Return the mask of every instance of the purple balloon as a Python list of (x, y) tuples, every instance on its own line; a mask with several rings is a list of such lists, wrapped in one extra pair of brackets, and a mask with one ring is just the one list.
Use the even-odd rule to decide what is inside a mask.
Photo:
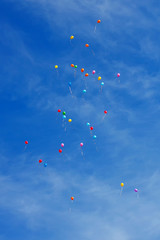
[(135, 188), (134, 191), (137, 192), (138, 192), (138, 189)]

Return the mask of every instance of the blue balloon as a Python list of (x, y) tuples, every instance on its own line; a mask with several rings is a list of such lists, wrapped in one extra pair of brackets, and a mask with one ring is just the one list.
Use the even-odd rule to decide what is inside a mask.
[(63, 115), (63, 119), (66, 119), (66, 115)]
[(104, 82), (101, 82), (102, 87), (104, 84)]
[(44, 163), (44, 167), (47, 167), (47, 163)]
[(71, 86), (71, 82), (68, 82), (68, 85)]
[(83, 93), (86, 93), (86, 90), (84, 88)]
[(87, 122), (87, 126), (90, 126), (90, 124), (91, 123)]
[(94, 135), (93, 138), (96, 139), (97, 137), (98, 136)]

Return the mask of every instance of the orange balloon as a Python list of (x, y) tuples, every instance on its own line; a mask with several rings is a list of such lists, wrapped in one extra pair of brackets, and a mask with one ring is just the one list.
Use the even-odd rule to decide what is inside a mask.
[(89, 75), (90, 74), (86, 73), (85, 76), (88, 77)]
[(98, 20), (97, 23), (100, 23), (101, 21), (102, 20)]
[(81, 72), (84, 72), (84, 68), (83, 69), (82, 67)]
[(84, 45), (87, 47), (89, 47), (89, 44)]
[(71, 197), (71, 200), (74, 200), (74, 197)]
[(74, 67), (74, 64), (71, 64), (71, 67)]

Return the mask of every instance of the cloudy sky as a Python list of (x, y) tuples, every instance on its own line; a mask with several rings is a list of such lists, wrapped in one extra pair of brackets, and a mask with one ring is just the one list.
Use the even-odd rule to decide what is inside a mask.
[[(54, 240), (72, 239), (81, 240), (118, 240), (160, 240), (160, 166), (159, 157), (160, 149), (159, 145), (160, 139), (160, 80), (159, 76), (160, 56), (160, 30), (159, 26), (160, 18), (160, 2), (153, 0), (134, 0), (91, 0), (75, 1), (61, 0), (57, 1), (49, 0), (0, 0), (0, 48), (1, 52), (0, 65), (0, 155), (1, 159), (0, 176), (0, 240)], [(62, 118), (62, 113), (57, 113), (58, 108), (66, 112), (66, 120)], [(94, 128), (92, 132), (86, 124), (88, 121)], [(62, 141), (64, 145), (63, 152), (59, 153)], [(72, 83), (71, 87), (72, 95), (69, 89), (68, 82)], [(77, 69), (72, 68), (71, 64), (78, 65)], [(123, 192), (120, 185), (122, 181), (124, 183)], [(101, 19), (101, 23), (96, 25), (97, 19)], [(83, 155), (80, 145), (83, 141)], [(84, 77), (84, 73), (89, 73), (88, 78)], [(70, 35), (74, 35), (74, 39), (70, 41)], [(104, 118), (104, 110), (109, 111)], [(58, 71), (53, 67), (58, 64)], [(138, 195), (133, 191), (138, 188)], [(90, 48), (84, 47), (87, 42)], [(101, 89), (102, 80), (105, 86)], [(86, 70), (81, 74), (81, 68)], [(122, 74), (117, 79), (117, 73)], [(98, 82), (98, 76), (103, 78)], [(98, 138), (93, 139), (94, 133)], [(43, 161), (40, 165), (39, 158)], [(43, 167), (46, 162), (48, 167)], [(27, 139), (28, 145), (24, 143)], [(71, 201), (71, 196), (75, 198)], [(96, 73), (92, 74), (93, 69)], [(87, 92), (83, 93), (84, 88)], [(71, 118), (72, 122), (67, 121)]]

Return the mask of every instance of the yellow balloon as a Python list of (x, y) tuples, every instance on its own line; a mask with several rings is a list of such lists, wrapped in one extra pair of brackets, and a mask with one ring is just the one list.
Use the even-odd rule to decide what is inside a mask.
[(72, 122), (72, 119), (69, 119), (68, 122)]
[(71, 36), (70, 39), (74, 39), (74, 36)]
[(121, 183), (121, 187), (125, 186), (124, 185), (124, 183)]
[(58, 67), (58, 65), (55, 65), (55, 69), (59, 68)]
[(101, 77), (99, 75), (98, 80), (101, 80)]

